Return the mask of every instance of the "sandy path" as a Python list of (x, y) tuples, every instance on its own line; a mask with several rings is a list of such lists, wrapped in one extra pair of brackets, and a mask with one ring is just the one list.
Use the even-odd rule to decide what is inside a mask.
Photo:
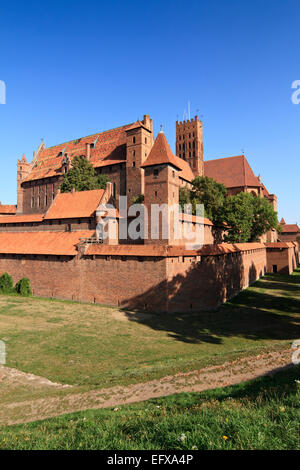
[[(82, 410), (109, 407), (114, 407), (125, 404), (143, 401), (149, 399), (184, 392), (196, 392), (235, 384), (273, 372), (280, 368), (291, 365), (291, 348), (280, 351), (272, 352), (246, 358), (231, 362), (226, 362), (222, 365), (209, 367), (185, 373), (179, 373), (173, 376), (167, 376), (159, 380), (155, 380), (123, 387), (119, 386), (74, 394), (68, 394), (62, 397), (52, 397), (15, 403), (3, 404), (0, 408), (0, 424), (13, 424), (33, 421)], [(50, 386), (60, 388), (59, 384), (54, 384), (50, 382)], [(30, 381), (36, 381), (32, 375)], [(39, 377), (36, 380), (48, 380)], [(2, 371), (0, 369), (0, 380)]]

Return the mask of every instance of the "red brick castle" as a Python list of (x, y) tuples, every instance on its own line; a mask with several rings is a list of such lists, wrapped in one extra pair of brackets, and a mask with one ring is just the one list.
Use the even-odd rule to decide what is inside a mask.
[[(200, 249), (186, 249), (184, 223), (179, 239), (171, 228), (167, 237), (163, 237), (160, 224), (158, 238), (152, 237), (151, 216), (153, 204), (164, 204), (168, 207), (178, 203), (180, 187), (190, 186), (195, 176), (206, 175), (226, 185), (229, 195), (243, 191), (268, 199), (276, 210), (277, 198), (268, 192), (259, 177), (255, 176), (244, 155), (204, 162), (202, 123), (198, 118), (176, 123), (176, 156), (171, 150), (163, 131), (154, 139), (152, 119), (146, 114), (144, 120), (47, 148), (42, 141), (30, 164), (24, 156), (17, 162), (17, 206), (0, 206), (0, 272), (10, 272), (16, 281), (22, 277), (29, 277), (35, 294), (45, 296), (118, 305), (128, 308), (140, 308), (161, 311), (186, 311), (215, 307), (237, 293), (267, 271), (267, 251), (264, 243), (240, 244), (231, 245), (218, 242), (220, 234), (208, 219), (191, 216), (184, 222), (195, 228), (201, 226), (204, 236), (204, 246)], [(93, 166), (98, 174), (108, 175), (110, 182), (105, 189), (61, 194), (59, 189), (63, 176), (69, 169), (75, 156), (84, 156)], [(120, 232), (124, 221), (120, 205), (120, 196), (127, 196), (128, 206), (141, 194), (150, 216), (145, 239), (138, 240), (120, 238)], [(105, 208), (108, 202), (117, 209), (110, 220), (116, 230), (101, 243), (97, 237), (97, 229), (104, 219), (110, 219), (110, 214)], [(293, 243), (287, 248), (289, 255), (288, 271), (296, 266), (296, 248)], [(277, 233), (272, 231), (261, 242), (277, 243)]]

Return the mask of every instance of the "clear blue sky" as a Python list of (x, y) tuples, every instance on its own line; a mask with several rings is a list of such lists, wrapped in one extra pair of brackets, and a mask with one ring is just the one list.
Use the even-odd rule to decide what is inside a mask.
[(142, 2), (138, 1), (37, 1), (13, 1), (1, 2), (0, 13), (1, 66), (0, 79), (7, 83), (7, 105), (0, 105), (1, 138), (0, 147), (1, 174), (0, 181), (0, 200), (4, 203), (16, 203), (16, 160), (24, 152), (30, 160), (42, 137), (48, 146), (131, 122), (149, 113), (154, 120), (156, 134), (161, 122), (173, 150), (175, 145), (175, 121), (182, 118), (189, 100), (193, 116), (199, 108), (199, 115), (203, 115), (205, 159), (238, 155), (243, 151), (256, 174), (260, 174), (268, 190), (278, 195), (280, 217), (284, 216), (287, 222), (300, 224), (299, 195), (300, 105), (291, 104), (292, 82), (300, 78), (300, 3), (296, 0), (206, 0), (191, 1), (171, 0)]

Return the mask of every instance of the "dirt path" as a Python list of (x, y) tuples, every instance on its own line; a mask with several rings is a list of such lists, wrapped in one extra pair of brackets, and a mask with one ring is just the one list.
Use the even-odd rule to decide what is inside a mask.
[[(0, 408), (0, 425), (13, 424), (33, 421), (82, 410), (109, 407), (114, 407), (125, 404), (137, 402), (181, 392), (199, 392), (204, 390), (236, 384), (263, 375), (274, 372), (280, 368), (291, 365), (291, 349), (278, 352), (272, 352), (241, 359), (233, 362), (226, 362), (222, 365), (204, 368), (200, 370), (177, 374), (173, 376), (167, 376), (159, 380), (155, 380), (145, 383), (136, 384), (124, 387), (119, 386), (75, 394), (68, 394), (62, 397), (52, 397), (15, 403), (3, 404)], [(60, 386), (50, 382), (51, 386)], [(37, 380), (47, 380), (38, 377)], [(30, 379), (35, 381), (34, 376)], [(2, 368), (0, 374), (1, 379)]]

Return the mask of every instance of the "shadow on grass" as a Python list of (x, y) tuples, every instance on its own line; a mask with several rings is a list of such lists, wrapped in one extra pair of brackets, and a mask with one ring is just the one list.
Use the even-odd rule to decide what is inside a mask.
[[(231, 301), (220, 307), (217, 311), (207, 312), (152, 314), (125, 311), (129, 320), (143, 324), (155, 330), (166, 331), (170, 337), (185, 343), (201, 343), (222, 344), (224, 338), (237, 337), (254, 340), (294, 340), (300, 338), (300, 296), (285, 296), (283, 291), (289, 291), (290, 283), (299, 285), (300, 277), (294, 276), (280, 276), (280, 288), (283, 292), (282, 295), (275, 295), (273, 286), (269, 290), (269, 283), (262, 280), (255, 282), (254, 287), (263, 287), (266, 291), (262, 293), (250, 288), (242, 292)], [(276, 279), (276, 276), (268, 276), (265, 281)]]

